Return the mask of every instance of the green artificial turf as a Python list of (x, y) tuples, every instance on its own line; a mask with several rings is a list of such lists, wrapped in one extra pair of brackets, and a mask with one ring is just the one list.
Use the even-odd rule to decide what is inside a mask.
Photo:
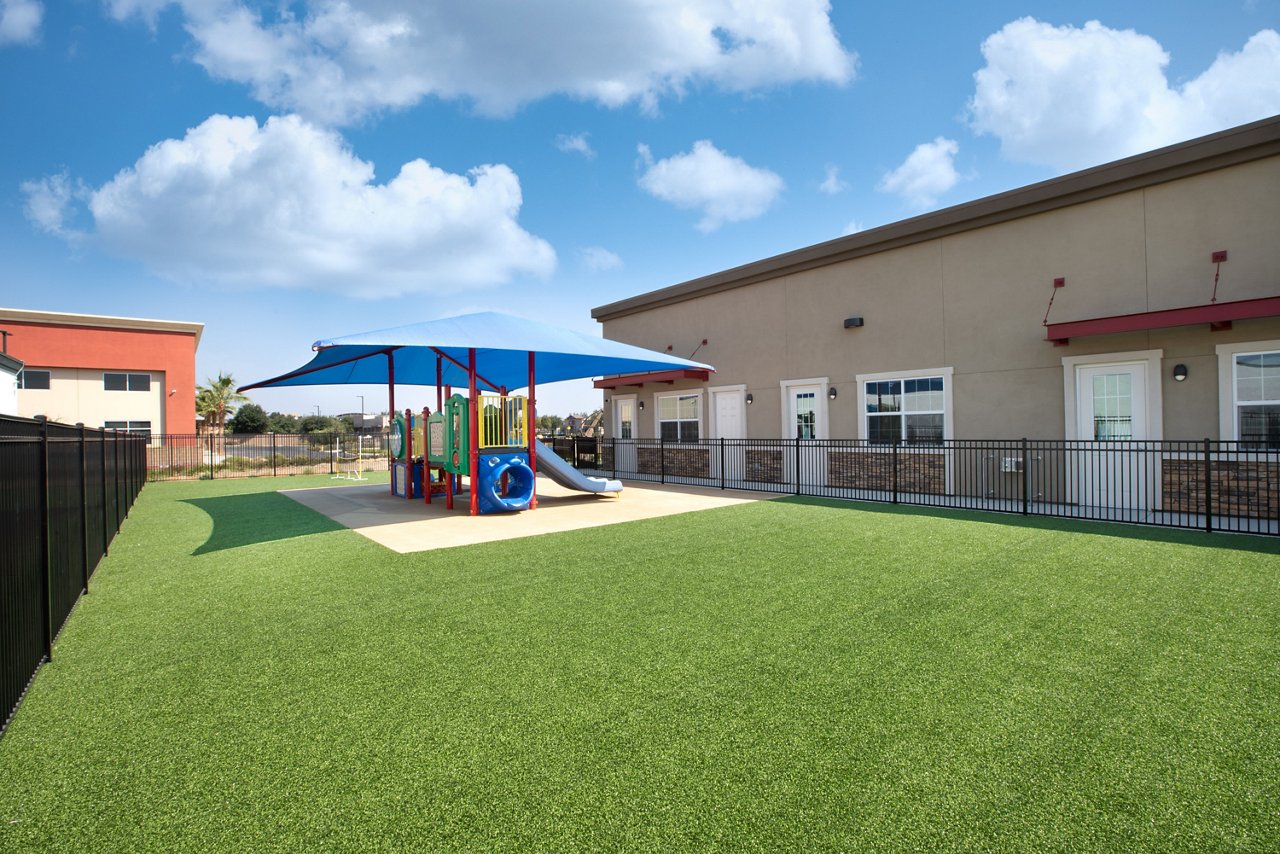
[(329, 482), (327, 477), (148, 484), (0, 745), (0, 851), (573, 849), (1261, 850), (1280, 848), (1280, 559), (1275, 541), (787, 499), (488, 545), (395, 555), (270, 490)]

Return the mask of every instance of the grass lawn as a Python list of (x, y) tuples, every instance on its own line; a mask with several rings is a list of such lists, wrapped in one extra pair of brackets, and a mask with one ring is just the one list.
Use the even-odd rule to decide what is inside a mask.
[(1280, 835), (1280, 541), (789, 499), (473, 547), (397, 556), (270, 490), (331, 483), (327, 477), (149, 484), (0, 745), (0, 850), (696, 849), (1278, 850)]

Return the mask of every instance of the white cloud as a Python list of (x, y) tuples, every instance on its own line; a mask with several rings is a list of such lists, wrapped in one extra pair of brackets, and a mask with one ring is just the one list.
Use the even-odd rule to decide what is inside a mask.
[(589, 159), (595, 157), (596, 153), (590, 145), (587, 132), (578, 134), (559, 134), (556, 139), (556, 146), (558, 150), (567, 153), (578, 153)]
[(67, 226), (67, 219), (71, 216), (73, 203), (78, 200), (82, 201), (87, 198), (88, 191), (81, 183), (73, 182), (68, 173), (64, 172), (38, 180), (22, 182), (20, 188), (26, 196), (24, 212), (28, 219), (44, 231), (68, 239), (77, 239), (83, 235)]
[(958, 143), (940, 136), (931, 142), (918, 145), (899, 167), (884, 176), (876, 188), (881, 191), (899, 195), (914, 207), (922, 209), (934, 206), (939, 196), (952, 188), (960, 179), (953, 162), (958, 151)]
[(818, 189), (822, 192), (829, 195), (836, 195), (846, 190), (848, 185), (839, 178), (839, 167), (829, 164), (826, 168), (826, 174), (824, 179), (819, 185)]
[(637, 148), (647, 168), (639, 180), (640, 186), (655, 197), (687, 209), (700, 209), (703, 215), (696, 227), (703, 232), (713, 231), (726, 222), (742, 221), (760, 216), (770, 207), (784, 188), (784, 183), (778, 175), (766, 169), (753, 167), (741, 159), (727, 155), (718, 149), (708, 140), (696, 141), (690, 152), (654, 162), (648, 147), (642, 144)]
[(620, 269), (623, 265), (622, 259), (615, 253), (602, 247), (587, 247), (579, 250), (579, 257), (582, 267), (591, 272), (602, 272), (611, 270)]
[[(94, 224), (92, 236), (106, 251), (136, 260), (161, 275), (178, 281), (315, 288), (369, 296), (389, 296), (412, 292), (450, 292), (499, 284), (518, 274), (548, 275), (555, 267), (555, 253), (547, 243), (523, 230), (516, 220), (522, 201), (518, 177), (505, 165), (480, 165), (466, 175), (450, 174), (419, 159), (404, 164), (394, 179), (375, 184), (373, 165), (356, 158), (337, 134), (314, 127), (296, 116), (270, 118), (262, 127), (251, 117), (212, 116), (183, 137), (154, 144), (136, 163), (87, 196)], [(68, 197), (66, 178), (58, 176), (28, 185), (28, 215), (48, 231), (60, 228)]]
[(213, 76), (247, 84), (262, 103), (330, 123), (352, 122), (372, 112), (409, 106), (428, 96), (472, 101), (481, 113), (501, 115), (548, 95), (563, 94), (613, 107), (634, 102), (652, 111), (661, 97), (681, 95), (689, 86), (709, 84), (732, 92), (813, 80), (842, 83), (852, 79), (857, 58), (843, 48), (830, 20), (829, 0), (612, 0), (608, 2), (497, 0), (481, 4), (433, 0), (322, 0), (246, 6), (245, 0), (111, 0), (110, 9), (119, 20), (138, 17), (153, 24), (161, 8), (177, 6), (196, 47), (194, 58)]
[(846, 225), (842, 232), (842, 236), (846, 236), (860, 232), (865, 230), (862, 222), (858, 220), (853, 220)]
[(1280, 33), (1262, 29), (1237, 53), (1221, 53), (1206, 71), (1180, 86), (1172, 87), (1165, 72), (1170, 56), (1155, 39), (1131, 30), (1113, 30), (1093, 20), (1081, 27), (1056, 27), (1028, 17), (1013, 21), (986, 39), (981, 48), (987, 64), (975, 74), (975, 93), (968, 105), (972, 129), (997, 136), (1006, 158), (1068, 170), (1093, 165), (1280, 113)]
[(38, 41), (40, 27), (43, 16), (43, 5), (35, 0), (0, 0), (0, 45), (11, 44), (30, 44)]

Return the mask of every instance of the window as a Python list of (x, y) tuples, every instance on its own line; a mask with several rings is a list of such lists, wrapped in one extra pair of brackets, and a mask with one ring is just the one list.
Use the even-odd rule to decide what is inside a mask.
[(700, 394), (677, 394), (662, 396), (657, 399), (658, 410), (659, 436), (663, 441), (691, 442), (699, 440), (700, 404)]
[(51, 386), (51, 372), (46, 370), (23, 369), (18, 375), (18, 388), (23, 389), (39, 389), (48, 390)]
[(119, 373), (103, 373), (104, 391), (150, 391), (151, 381), (151, 374)]
[(148, 421), (104, 421), (104, 429), (123, 431), (145, 435), (147, 441), (150, 442), (151, 438), (151, 428), (152, 422)]
[(944, 376), (924, 376), (915, 378), (887, 379), (865, 382), (864, 386), (866, 439), (873, 444), (941, 445), (946, 435), (946, 382)]
[(1266, 352), (1236, 353), (1234, 357), (1234, 404), (1238, 439), (1246, 448), (1274, 450), (1280, 449), (1280, 352)]

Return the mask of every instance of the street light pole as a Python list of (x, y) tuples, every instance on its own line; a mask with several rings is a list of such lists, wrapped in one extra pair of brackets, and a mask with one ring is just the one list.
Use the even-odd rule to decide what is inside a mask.
[(321, 408), (319, 404), (315, 404), (316, 410), (316, 415), (319, 416), (321, 412)]

